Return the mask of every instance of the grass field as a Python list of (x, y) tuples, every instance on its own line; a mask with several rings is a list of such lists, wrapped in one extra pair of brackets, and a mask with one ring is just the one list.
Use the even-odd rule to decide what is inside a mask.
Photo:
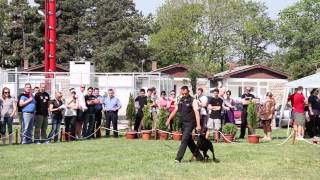
[(188, 149), (182, 163), (174, 163), (174, 159), (180, 142), (168, 141), (159, 141), (151, 140), (149, 141), (106, 138), (96, 140), (78, 141), (69, 143), (43, 144), (0, 146), (0, 179), (110, 179), (306, 179), (320, 179), (320, 147), (301, 142), (293, 146), (290, 141), (283, 145), (277, 145), (285, 139), (285, 130), (274, 130), (274, 137), (280, 137), (268, 143), (261, 143), (257, 145), (248, 144), (245, 140), (235, 144), (228, 144), (220, 143), (214, 144), (216, 156), (220, 161), (220, 163), (209, 162), (205, 163), (199, 162), (189, 162), (191, 155)]

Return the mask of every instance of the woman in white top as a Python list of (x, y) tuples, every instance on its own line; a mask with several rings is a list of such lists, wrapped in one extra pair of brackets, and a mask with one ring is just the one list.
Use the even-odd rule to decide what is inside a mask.
[(6, 87), (5, 86), (2, 90), (2, 95), (0, 98), (1, 119), (0, 122), (1, 131), (2, 141), (4, 145), (6, 142), (6, 129), (8, 129), (9, 139), (9, 144), (12, 144), (13, 137), (12, 134), (12, 129), (13, 119), (16, 114), (17, 110), (16, 102), (14, 98), (10, 96), (10, 89)]
[(77, 110), (79, 107), (79, 102), (77, 98), (75, 89), (71, 88), (69, 91), (69, 96), (66, 100), (65, 103), (66, 109), (64, 117), (65, 127), (65, 137), (66, 141), (72, 140), (74, 139), (70, 137), (70, 133), (74, 138), (75, 134), (75, 126), (77, 118)]

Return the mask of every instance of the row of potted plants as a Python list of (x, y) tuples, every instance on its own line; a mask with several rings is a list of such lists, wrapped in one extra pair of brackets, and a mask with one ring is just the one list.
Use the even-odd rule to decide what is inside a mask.
[[(249, 132), (251, 135), (248, 136), (249, 143), (259, 143), (259, 136), (255, 134), (255, 130), (257, 127), (258, 121), (259, 119), (257, 113), (256, 105), (252, 100), (248, 106), (248, 115), (247, 117)], [(166, 125), (166, 120), (169, 115), (168, 111), (164, 109), (160, 109), (157, 122), (157, 130), (158, 128), (157, 134), (160, 140), (167, 140), (169, 136), (168, 129)], [(142, 135), (142, 139), (150, 139), (152, 131), (152, 116), (150, 112), (150, 107), (148, 103), (143, 109), (144, 116), (142, 120), (142, 129), (141, 133)], [(132, 94), (130, 94), (129, 101), (127, 108), (126, 116), (129, 121), (129, 130), (126, 134), (126, 137), (130, 139), (136, 138), (136, 132), (132, 131), (132, 127), (135, 120), (135, 116), (136, 114), (134, 98)], [(235, 124), (227, 123), (223, 127), (222, 131), (224, 134), (224, 142), (229, 143), (235, 140), (235, 136), (238, 130)], [(173, 125), (172, 138), (175, 140), (181, 140), (182, 135), (181, 134), (180, 114), (178, 113), (173, 121)]]

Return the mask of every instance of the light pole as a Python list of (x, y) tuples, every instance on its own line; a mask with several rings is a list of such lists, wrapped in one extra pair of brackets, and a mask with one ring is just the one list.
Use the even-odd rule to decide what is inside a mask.
[(141, 67), (141, 71), (144, 72), (144, 69), (143, 68), (146, 61), (147, 60), (143, 59), (141, 61), (142, 66)]

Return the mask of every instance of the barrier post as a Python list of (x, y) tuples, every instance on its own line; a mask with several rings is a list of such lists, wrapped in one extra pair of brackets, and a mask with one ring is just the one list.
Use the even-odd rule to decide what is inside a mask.
[(62, 142), (64, 134), (63, 128), (61, 128), (60, 135), (60, 142)]
[(18, 129), (15, 129), (15, 144), (18, 144)]

